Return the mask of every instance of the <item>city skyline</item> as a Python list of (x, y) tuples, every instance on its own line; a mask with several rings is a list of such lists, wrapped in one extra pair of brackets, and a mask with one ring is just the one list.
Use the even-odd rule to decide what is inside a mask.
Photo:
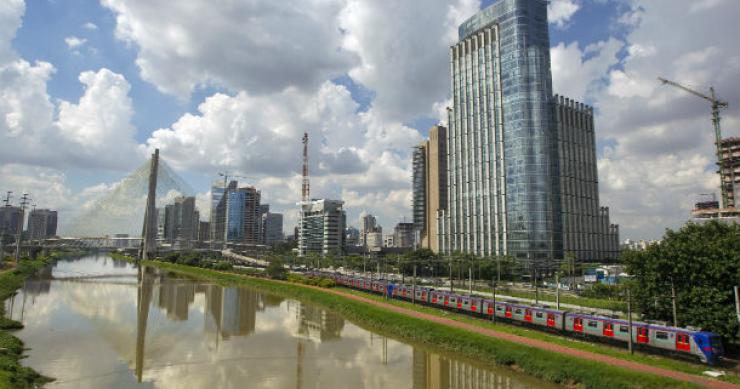
[[(278, 31), (271, 25), (278, 6), (254, 5), (241, 11), (267, 15), (247, 28), (239, 26), (226, 10), (211, 6), (229, 35), (252, 37), (244, 42), (207, 33), (196, 36), (188, 28), (199, 14), (143, 13), (140, 5), (111, 0), (97, 3), (30, 3), (14, 0), (0, 11), (0, 71), (6, 76), (0, 86), (10, 97), (0, 104), (0, 132), (1, 148), (0, 189), (31, 193), (38, 206), (59, 210), (60, 231), (63, 235), (75, 210), (89, 205), (144, 161), (154, 146), (194, 189), (200, 211), (210, 210), (208, 188), (219, 172), (228, 171), (249, 176), (249, 183), (261, 189), (266, 203), (285, 215), (284, 230), (289, 232), (296, 223), (300, 186), (300, 134), (307, 130), (312, 140), (310, 153), (312, 197), (343, 199), (348, 220), (356, 220), (363, 211), (377, 216), (379, 224), (390, 227), (411, 215), (411, 148), (427, 136), (428, 127), (445, 118), (449, 95), (449, 46), (455, 43), (458, 25), (491, 1), (423, 2), (385, 7), (353, 1), (330, 2), (309, 11), (284, 14), (295, 28)], [(549, 9), (554, 91), (594, 106), (601, 200), (612, 208), (612, 220), (621, 226), (621, 238), (658, 239), (666, 226), (675, 228), (687, 220), (696, 195), (717, 190), (719, 181), (714, 172), (712, 135), (707, 106), (678, 91), (660, 86), (654, 77), (663, 76), (702, 88), (712, 84), (731, 107), (722, 113), (726, 136), (739, 134), (738, 91), (727, 86), (740, 82), (739, 54), (726, 34), (709, 43), (676, 27), (689, 16), (694, 24), (710, 29), (738, 11), (739, 5), (728, 1), (688, 2), (686, 7), (635, 0), (627, 3), (554, 0)], [(252, 47), (261, 33), (278, 34), (266, 47)], [(157, 46), (158, 28), (173, 32), (165, 37), (172, 50)], [(392, 21), (386, 36), (369, 29), (386, 20)], [(293, 38), (304, 51), (294, 52), (283, 47), (284, 40)], [(382, 54), (392, 43), (403, 49), (392, 59)], [(274, 69), (244, 53), (255, 49)], [(677, 28), (656, 25), (667, 20)], [(313, 40), (298, 39), (307, 31)], [(413, 21), (407, 16), (425, 15)]]

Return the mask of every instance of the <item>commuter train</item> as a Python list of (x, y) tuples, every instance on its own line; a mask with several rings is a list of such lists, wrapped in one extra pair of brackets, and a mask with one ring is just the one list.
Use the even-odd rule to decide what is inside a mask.
[[(629, 323), (625, 320), (604, 316), (560, 310), (544, 306), (535, 306), (507, 301), (497, 301), (475, 296), (462, 295), (430, 288), (397, 283), (332, 273), (324, 273), (320, 275), (334, 279), (340, 285), (360, 290), (386, 295), (393, 298), (411, 301), (491, 319), (494, 314), (498, 318), (573, 335), (579, 335), (625, 345), (629, 339)], [(698, 357), (701, 362), (713, 366), (723, 354), (723, 349), (720, 336), (710, 332), (632, 321), (632, 341), (638, 347), (645, 350), (669, 352), (681, 355)]]

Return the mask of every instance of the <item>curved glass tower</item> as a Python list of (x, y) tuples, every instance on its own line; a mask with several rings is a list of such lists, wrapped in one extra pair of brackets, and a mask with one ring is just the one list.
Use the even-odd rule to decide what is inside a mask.
[(440, 242), (444, 253), (460, 251), (483, 256), (510, 255), (525, 263), (547, 266), (557, 259), (562, 258), (561, 213), (556, 135), (551, 108), (552, 91), (547, 13), (547, 2), (543, 0), (499, 0), (466, 21), (459, 27), (459, 42), (450, 48), (453, 108), (450, 112), (447, 140), (448, 188), (448, 206), (440, 221)]

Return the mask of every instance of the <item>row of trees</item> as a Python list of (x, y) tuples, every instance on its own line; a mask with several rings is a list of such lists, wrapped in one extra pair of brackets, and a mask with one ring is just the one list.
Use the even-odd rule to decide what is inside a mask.
[(723, 336), (725, 342), (740, 345), (740, 327), (735, 311), (733, 286), (740, 285), (740, 225), (714, 221), (703, 224), (689, 223), (677, 231), (668, 230), (660, 244), (652, 245), (643, 251), (625, 251), (621, 257), (627, 272), (633, 277), (629, 287), (638, 311), (648, 318), (672, 323), (675, 298), (676, 316), (678, 326), (692, 326), (712, 331)]

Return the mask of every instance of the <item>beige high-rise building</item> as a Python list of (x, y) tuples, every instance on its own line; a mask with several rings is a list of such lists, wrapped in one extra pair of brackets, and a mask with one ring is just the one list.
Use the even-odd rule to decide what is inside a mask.
[(439, 230), (438, 215), (439, 211), (444, 209), (447, 203), (446, 194), (446, 128), (442, 126), (433, 126), (429, 131), (429, 139), (423, 142), (416, 147), (413, 154), (413, 218), (416, 235), (415, 241), (419, 243), (419, 248), (429, 248), (435, 253), (439, 252)]

